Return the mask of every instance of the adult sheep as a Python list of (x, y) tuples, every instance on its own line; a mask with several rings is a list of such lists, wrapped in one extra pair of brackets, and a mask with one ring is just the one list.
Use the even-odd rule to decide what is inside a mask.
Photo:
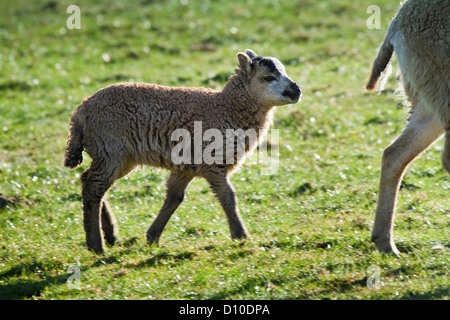
[[(81, 164), (83, 149), (92, 157), (91, 166), (81, 175), (85, 234), (88, 248), (98, 253), (105, 251), (104, 240), (111, 245), (115, 243), (117, 235), (117, 222), (104, 196), (114, 181), (126, 175), (138, 165), (147, 165), (170, 170), (164, 204), (147, 232), (148, 244), (158, 243), (161, 233), (171, 216), (183, 200), (186, 188), (194, 177), (206, 178), (227, 216), (232, 238), (237, 239), (246, 238), (248, 233), (241, 219), (234, 190), (229, 179), (230, 175), (257, 146), (260, 139), (268, 129), (272, 121), (274, 106), (297, 103), (301, 96), (301, 90), (286, 74), (284, 66), (275, 58), (258, 56), (249, 49), (244, 53), (238, 53), (239, 68), (229, 79), (222, 91), (203, 88), (181, 88), (142, 83), (120, 83), (103, 88), (82, 102), (73, 113), (70, 125), (70, 132), (65, 153), (65, 167), (75, 168)], [(248, 137), (240, 140), (243, 147), (238, 149), (239, 137), (232, 142), (233, 148), (231, 158), (229, 150), (223, 153), (217, 149), (213, 162), (197, 161), (198, 155), (202, 156), (209, 144), (202, 140), (187, 141), (187, 146), (193, 147), (182, 158), (174, 157), (174, 150), (179, 144), (180, 133), (189, 133), (188, 138), (195, 138), (195, 129), (200, 129), (202, 134), (211, 129), (222, 134), (224, 143), (230, 140), (229, 132), (255, 133), (254, 139)]]
[(371, 76), (366, 87), (369, 91), (374, 89), (380, 76), (389, 64), (393, 51), (396, 54), (402, 77), (403, 87), (411, 107), (408, 123), (399, 137), (384, 151), (382, 159), (382, 166), (376, 215), (372, 235), (372, 240), (380, 251), (390, 253), (399, 254), (393, 239), (393, 229), (396, 198), (404, 171), (409, 164), (445, 132), (445, 143), (442, 159), (445, 169), (450, 172), (450, 0), (408, 0), (401, 8), (391, 23), (374, 63)]

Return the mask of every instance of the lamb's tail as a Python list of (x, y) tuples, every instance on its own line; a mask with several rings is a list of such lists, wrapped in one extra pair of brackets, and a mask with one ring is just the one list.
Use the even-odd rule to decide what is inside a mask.
[(71, 119), (70, 127), (70, 131), (66, 146), (65, 152), (65, 156), (64, 165), (65, 167), (73, 169), (79, 166), (83, 162), (82, 152), (84, 148), (82, 141), (83, 131), (83, 126), (79, 123), (77, 115), (77, 109)]
[[(390, 74), (390, 67), (388, 67), (393, 53), (393, 46), (390, 41), (388, 37), (385, 37), (384, 41), (380, 48), (377, 56), (373, 64), (371, 75), (369, 80), (365, 87), (369, 91), (373, 91), (375, 88), (379, 79), (382, 74), (386, 77)], [(388, 66), (387, 72), (384, 72)]]

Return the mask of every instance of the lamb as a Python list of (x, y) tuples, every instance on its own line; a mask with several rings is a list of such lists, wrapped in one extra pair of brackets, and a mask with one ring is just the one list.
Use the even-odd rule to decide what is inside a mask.
[[(166, 183), (166, 199), (156, 218), (147, 231), (147, 243), (158, 245), (161, 234), (171, 216), (182, 202), (187, 188), (194, 177), (202, 177), (206, 179), (226, 214), (232, 239), (243, 239), (249, 236), (239, 212), (236, 195), (230, 180), (231, 174), (256, 147), (272, 122), (274, 107), (300, 102), (301, 91), (297, 84), (288, 77), (282, 63), (277, 58), (257, 56), (251, 49), (237, 54), (239, 66), (221, 91), (203, 88), (170, 87), (144, 83), (119, 83), (103, 88), (82, 102), (75, 110), (71, 118), (69, 135), (65, 152), (65, 167), (76, 168), (82, 163), (82, 150), (86, 151), (92, 158), (91, 166), (81, 175), (84, 222), (87, 247), (97, 253), (105, 251), (105, 241), (110, 245), (115, 244), (118, 234), (117, 221), (104, 195), (116, 180), (126, 175), (139, 164), (168, 169), (171, 173)], [(230, 141), (229, 131), (244, 133), (232, 138), (233, 144), (232, 152), (221, 153), (217, 149), (213, 162), (195, 161), (200, 147), (200, 155), (209, 146), (203, 140), (200, 145), (193, 138), (198, 127), (204, 133), (211, 129), (222, 134), (224, 143)], [(191, 141), (182, 141), (194, 147), (183, 153), (182, 159), (175, 157), (180, 132), (189, 132)], [(255, 138), (251, 139), (249, 132), (255, 132)]]
[(393, 239), (393, 227), (397, 194), (401, 180), (406, 167), (445, 132), (445, 144), (442, 156), (443, 167), (450, 173), (450, 13), (450, 0), (409, 0), (403, 4), (397, 15), (392, 21), (374, 62), (371, 75), (366, 87), (370, 91), (374, 90), (380, 77), (386, 71), (394, 51), (397, 57), (405, 94), (411, 107), (408, 122), (400, 136), (388, 147), (384, 151), (382, 159), (382, 165), (376, 214), (372, 234), (372, 240), (380, 252), (399, 254)]

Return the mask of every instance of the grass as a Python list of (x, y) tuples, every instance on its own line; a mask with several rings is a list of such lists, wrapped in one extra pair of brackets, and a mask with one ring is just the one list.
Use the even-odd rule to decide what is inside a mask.
[[(17, 0), (0, 3), (0, 298), (5, 299), (402, 299), (449, 299), (450, 215), (447, 203), (450, 181), (440, 162), (441, 140), (409, 167), (400, 193), (395, 228), (395, 239), (402, 256), (398, 258), (379, 254), (369, 240), (374, 215), (382, 150), (398, 135), (404, 125), (407, 112), (393, 95), (396, 85), (392, 78), (382, 95), (369, 95), (363, 90), (375, 53), (398, 6), (387, 0), (377, 0), (381, 15), (381, 29), (367, 29), (367, 8), (373, 2), (344, 0), (330, 1), (111, 1), (105, 2), (77, 1), (81, 11), (81, 29), (66, 29), (68, 1), (30, 1)], [(232, 177), (242, 214), (252, 237), (250, 241), (241, 243), (230, 240), (225, 216), (203, 180), (195, 180), (188, 189), (187, 199), (172, 218), (162, 236), (160, 248), (147, 247), (144, 234), (162, 204), (167, 171), (149, 168), (138, 169), (116, 183), (107, 196), (119, 221), (120, 243), (101, 256), (85, 250), (79, 175), (91, 162), (87, 159), (79, 170), (69, 171), (63, 168), (63, 154), (71, 113), (82, 100), (103, 86), (120, 81), (141, 81), (171, 85), (221, 87), (237, 64), (236, 53), (249, 47), (262, 55), (276, 56), (285, 63), (288, 74), (300, 84), (304, 95), (301, 103), (278, 108), (273, 127), (279, 130), (280, 167), (275, 175), (260, 175), (262, 165), (249, 163)], [(68, 288), (66, 281), (73, 273), (66, 270), (73, 265), (80, 267), (80, 290)], [(381, 289), (369, 289), (370, 266), (379, 267)]]

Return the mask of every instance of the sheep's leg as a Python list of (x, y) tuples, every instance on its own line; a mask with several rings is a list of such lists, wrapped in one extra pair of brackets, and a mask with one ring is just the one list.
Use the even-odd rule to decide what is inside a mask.
[(413, 110), (410, 120), (402, 133), (383, 153), (381, 174), (379, 188), (378, 202), (372, 236), (372, 240), (380, 252), (399, 254), (393, 239), (393, 227), (394, 221), (396, 200), (401, 180), (405, 170), (410, 163), (443, 133), (438, 121), (432, 114), (425, 114), (423, 108), (418, 105)]
[(99, 168), (101, 167), (94, 164), (84, 172), (81, 178), (83, 187), (82, 190), (83, 203), (84, 221), (84, 227), (86, 235), (86, 242), (89, 249), (97, 253), (102, 253), (105, 248), (104, 241), (101, 229), (102, 225), (102, 221), (108, 221), (105, 227), (108, 231), (107, 237), (108, 243), (114, 233), (111, 230), (111, 225), (113, 225), (113, 221), (109, 214), (107, 205), (102, 204), (102, 198), (114, 181), (114, 175)]
[(167, 182), (166, 198), (163, 205), (158, 214), (156, 218), (149, 228), (147, 232), (147, 238), (149, 245), (155, 244), (158, 245), (160, 237), (167, 223), (172, 215), (182, 202), (184, 198), (186, 190), (193, 177), (171, 174)]
[(442, 161), (445, 169), (450, 173), (450, 129), (446, 131), (445, 139), (445, 143), (444, 148), (442, 155)]
[(110, 246), (114, 245), (117, 239), (118, 235), (118, 227), (116, 218), (111, 209), (107, 201), (103, 199), (102, 203), (101, 212), (101, 223), (102, 229), (104, 233), (104, 237), (106, 241)]
[(230, 182), (228, 176), (224, 175), (209, 175), (205, 176), (205, 177), (210, 185), (212, 190), (217, 197), (222, 207), (226, 214), (231, 234), (232, 239), (239, 239), (248, 238), (249, 236), (239, 212), (238, 205), (238, 201), (234, 191), (233, 187)]

